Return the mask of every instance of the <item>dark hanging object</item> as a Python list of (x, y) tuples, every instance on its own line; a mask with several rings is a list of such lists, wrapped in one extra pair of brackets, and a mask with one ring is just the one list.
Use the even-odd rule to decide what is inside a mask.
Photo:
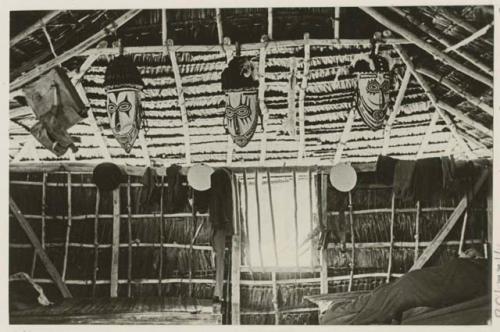
[(111, 129), (117, 141), (128, 154), (130, 152), (141, 128), (142, 119), (141, 98), (141, 92), (144, 85), (140, 73), (130, 57), (119, 55), (111, 61), (107, 68), (105, 75), (104, 84), (107, 97), (107, 110)]
[(126, 175), (124, 171), (117, 165), (113, 163), (109, 162), (104, 162), (96, 166), (93, 171), (93, 181), (100, 191), (111, 191), (118, 188), (120, 184), (126, 181)]
[(256, 78), (256, 69), (250, 60), (246, 57), (236, 56), (229, 62), (228, 67), (222, 72), (222, 89), (226, 95), (226, 104), (224, 120), (224, 127), (233, 139), (234, 143), (240, 147), (246, 146), (254, 135), (260, 114), (260, 110), (258, 100), (258, 82)]
[(74, 86), (62, 68), (56, 67), (44, 75), (38, 80), (25, 86), (23, 90), (26, 97), (26, 103), (31, 107), (39, 121), (30, 130), (31, 134), (46, 148), (58, 156), (65, 154), (69, 147), (76, 153), (77, 149), (73, 140), (68, 133), (67, 130), (82, 119), (87, 117), (87, 108), (81, 99)]
[(390, 96), (390, 92), (393, 88), (394, 82), (392, 70), (389, 65), (389, 61), (386, 57), (379, 55), (374, 44), (371, 54), (360, 58), (356, 61), (352, 67), (351, 72), (356, 74), (357, 78), (357, 86), (355, 106), (359, 114), (368, 127), (375, 131), (383, 127), (385, 118), (391, 105)]

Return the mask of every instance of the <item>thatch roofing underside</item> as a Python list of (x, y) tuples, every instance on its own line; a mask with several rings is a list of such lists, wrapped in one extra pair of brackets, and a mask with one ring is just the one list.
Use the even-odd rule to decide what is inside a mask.
[[(107, 150), (115, 162), (144, 166), (148, 160), (158, 164), (184, 163), (186, 155), (185, 136), (174, 74), (170, 58), (152, 47), (132, 54), (145, 83), (142, 105), (146, 115), (145, 147), (137, 141), (129, 155), (124, 152), (111, 133), (105, 108), (106, 98), (103, 86), (104, 72), (113, 55), (98, 55), (81, 80), (105, 146), (95, 132), (91, 119), (86, 119), (69, 130), (71, 135), (80, 137), (79, 151), (72, 156), (68, 153), (59, 160), (96, 161), (103, 159), (103, 149)], [(370, 52), (370, 47), (366, 40), (375, 31), (380, 31), (380, 25), (358, 8), (342, 8), (340, 38), (365, 38), (358, 43), (311, 46), (310, 66), (304, 100), (305, 128), (304, 162), (311, 165), (330, 162), (336, 154), (352, 103), (356, 80), (347, 70), (356, 55)], [(244, 149), (230, 144), (222, 124), (224, 111), (224, 95), (221, 90), (220, 75), (226, 64), (226, 57), (220, 46), (209, 52), (176, 52), (187, 113), (192, 162), (227, 163), (229, 149), (233, 149), (230, 161), (235, 163), (261, 160), (263, 129), (259, 126), (251, 142)], [(265, 103), (269, 112), (265, 160), (293, 163), (299, 156), (299, 136), (294, 138), (280, 132), (288, 111), (288, 85), (291, 59), (295, 57), (297, 64), (296, 78), (299, 86), (302, 81), (304, 66), (304, 46), (266, 47), (265, 78)], [(435, 109), (428, 96), (417, 80), (412, 75), (402, 102), (400, 112), (392, 126), (387, 154), (406, 159), (416, 158)], [(441, 101), (462, 112), (470, 121), (450, 115), (458, 133), (477, 158), (491, 158), (493, 138), (474, 124), (492, 130), (492, 116), (440, 82), (426, 78), (434, 95)], [(289, 9), (273, 9), (273, 40), (302, 39), (303, 32), (310, 32), (310, 38), (332, 38), (332, 22), (333, 8)], [(217, 44), (217, 27), (213, 8), (190, 10), (167, 10), (168, 35), (177, 45), (196, 44)], [(402, 45), (417, 68), (423, 67), (452, 82), (464, 91), (492, 107), (492, 88), (472, 79), (448, 64), (441, 62), (413, 45)], [(222, 9), (224, 33), (244, 43), (259, 41), (261, 35), (267, 32), (267, 9)], [(374, 162), (383, 149), (384, 130), (371, 131), (356, 113), (353, 125), (342, 153), (342, 160), (354, 162)], [(161, 11), (148, 10), (140, 13), (118, 30), (126, 46), (161, 45)], [(399, 8), (433, 27), (456, 43), (472, 34), (458, 24), (452, 22), (434, 7)], [(457, 144), (447, 124), (439, 118), (420, 157), (439, 156), (453, 152), (457, 158), (465, 158), (463, 147)], [(34, 115), (27, 115), (10, 122), (10, 156), (13, 160), (26, 143), (33, 140), (23, 126), (31, 127), (36, 121)], [(487, 33), (459, 49), (476, 56), (486, 66), (492, 67), (493, 50), (490, 29)], [(452, 7), (448, 10), (479, 29), (493, 20), (485, 7)], [(18, 42), (10, 51), (18, 60), (11, 62), (11, 74), (18, 72), (27, 60), (16, 49), (32, 47), (42, 31), (37, 29), (33, 35)], [(84, 14), (79, 11), (66, 11), (55, 16), (50, 36), (60, 33), (63, 42), (70, 33), (64, 29), (63, 19)], [(25, 153), (15, 161), (49, 161), (59, 159), (36, 143), (36, 155)], [(392, 57), (401, 79), (406, 65), (391, 45), (384, 45), (381, 52)], [(102, 20), (119, 17), (121, 11), (88, 12), (84, 21), (94, 18), (97, 28)], [(77, 69), (87, 57), (80, 55), (63, 64), (71, 70)], [(255, 57), (255, 65), (259, 67), (259, 49), (245, 50), (241, 54)], [(436, 46), (441, 45), (420, 30), (421, 38)], [(418, 33), (417, 28), (400, 17), (398, 21)], [(471, 67), (461, 56), (448, 52), (451, 57)], [(11, 112), (23, 113), (22, 109), (12, 101)], [(297, 16), (301, 10), (307, 16), (300, 24)], [(41, 58), (37, 50), (45, 48), (42, 44), (32, 53)], [(398, 20), (396, 13), (388, 13), (388, 17)], [(295, 99), (299, 110), (299, 89)], [(391, 93), (396, 98), (397, 90)]]

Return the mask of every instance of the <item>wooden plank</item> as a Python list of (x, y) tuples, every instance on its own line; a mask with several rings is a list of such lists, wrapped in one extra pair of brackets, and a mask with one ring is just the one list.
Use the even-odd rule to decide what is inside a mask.
[(67, 175), (67, 223), (65, 241), (63, 264), (61, 275), (63, 281), (66, 279), (67, 265), (69, 250), (70, 235), (72, 224), (72, 185), (71, 187), (72, 180), (71, 171)]
[[(186, 163), (187, 165), (191, 164), (190, 134), (189, 127), (187, 112), (182, 84), (182, 80), (180, 74), (175, 51), (170, 48), (169, 53), (175, 80), (178, 99), (181, 116), (184, 137), (185, 155)], [(169, 39), (169, 44), (174, 44)]]
[[(411, 268), (410, 271), (422, 268), (434, 253), (449, 233), (467, 207), (467, 194), (461, 200), (454, 211), (449, 217), (446, 222), (441, 229), (436, 235), (429, 246), (426, 248)], [(477, 181), (474, 186), (472, 192), (470, 196), (471, 200), (479, 190), (484, 183), (489, 177), (491, 171), (485, 168)]]
[(407, 69), (406, 69), (393, 107), (386, 124), (384, 128), (384, 137), (381, 155), (387, 155), (389, 146), (390, 136), (393, 124), (395, 120), (401, 109), (401, 104), (403, 99), (409, 82), (411, 77), (411, 72)]
[(390, 238), (389, 257), (386, 280), (387, 284), (390, 280), (391, 273), (392, 269), (393, 258), (394, 236), (395, 213), (395, 194), (393, 191), (391, 199), (391, 210), (390, 231)]
[(305, 145), (305, 97), (308, 84), (308, 80), (310, 64), (310, 46), (308, 42), (309, 38), (309, 34), (305, 32), (304, 37), (304, 49), (303, 70), (302, 75), (303, 75), (301, 84), (299, 88), (299, 115), (298, 119), (299, 123), (299, 139), (298, 158), (299, 160), (304, 158), (306, 146)]
[(267, 173), (268, 194), (270, 210), (271, 222), (272, 226), (273, 246), (274, 250), (275, 264), (277, 266), (279, 266), (278, 253), (277, 243), (276, 230), (276, 225), (274, 211), (274, 206), (273, 202), (272, 191), (271, 178), (269, 170), (267, 170), (266, 175)]
[[(323, 233), (326, 229), (327, 221), (327, 177), (324, 173), (319, 175), (321, 183), (320, 190), (321, 188), (320, 194), (321, 204), (320, 202), (321, 212), (321, 228)], [(320, 293), (324, 294), (328, 293), (328, 272), (327, 249), (323, 245), (320, 250), (320, 261), (321, 265), (320, 278)]]
[(118, 272), (119, 256), (120, 234), (120, 188), (113, 190), (113, 217), (112, 252), (111, 262), (110, 291), (110, 297), (118, 297)]
[(380, 23), (412, 42), (417, 46), (436, 58), (439, 59), (451, 67), (476, 80), (492, 88), (493, 88), (493, 82), (491, 78), (467, 67), (461, 63), (441, 51), (431, 44), (421, 39), (414, 33), (403, 26), (390, 20), (373, 8), (369, 7), (360, 7), (363, 11), (371, 16)]
[(37, 252), (48, 273), (51, 277), (55, 283), (64, 298), (71, 298), (72, 296), (63, 280), (62, 280), (61, 276), (43, 248), (34, 231), (19, 209), (12, 197), (9, 197), (9, 205), (12, 212), (25, 232), (31, 243)]
[(411, 71), (413, 75), (421, 85), (429, 99), (441, 117), (445, 122), (447, 126), (468, 157), (472, 160), (475, 159), (475, 155), (470, 148), (463, 139), (458, 133), (455, 125), (446, 112), (445, 112), (439, 107), (437, 98), (436, 98), (427, 82), (424, 79), (421, 74), (416, 71), (412, 61), (406, 52), (399, 46), (395, 45), (394, 47), (407, 67), (407, 69)]
[(13, 81), (10, 85), (10, 91), (14, 91), (40, 76), (41, 75), (75, 56), (81, 55), (83, 51), (87, 49), (109, 34), (116, 31), (121, 26), (137, 15), (142, 10), (138, 9), (128, 11), (114, 21), (98, 32), (56, 58), (37, 66), (32, 70)]
[(343, 131), (338, 144), (336, 150), (333, 163), (337, 164), (340, 162), (342, 155), (344, 149), (349, 138), (350, 133), (355, 117), (356, 113), (354, 108), (353, 108), (349, 111), (348, 116)]

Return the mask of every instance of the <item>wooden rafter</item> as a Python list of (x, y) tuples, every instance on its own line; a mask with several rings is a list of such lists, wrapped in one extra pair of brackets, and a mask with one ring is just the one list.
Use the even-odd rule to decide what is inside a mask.
[(118, 277), (119, 257), (120, 235), (120, 189), (118, 188), (113, 191), (113, 215), (112, 238), (112, 246), (111, 265), (110, 288), (110, 297), (118, 297)]
[(480, 29), (468, 37), (459, 42), (454, 45), (448, 47), (443, 51), (446, 53), (451, 51), (455, 51), (459, 48), (464, 46), (470, 43), (478, 38), (482, 36), (493, 26), (493, 22)]
[[(176, 56), (176, 52), (170, 49), (169, 53), (175, 80), (178, 98), (184, 136), (185, 153), (186, 163), (189, 164), (191, 163), (190, 138), (189, 127), (188, 123), (187, 110), (185, 104), (184, 94), (182, 85), (182, 81)], [(169, 40), (168, 42), (171, 46), (174, 41)]]
[(268, 25), (267, 34), (270, 40), (271, 39), (273, 38), (273, 10), (272, 8), (268, 8)]
[(464, 113), (460, 110), (456, 108), (449, 105), (442, 101), (438, 101), (437, 103), (439, 107), (452, 115), (463, 122), (472, 127), (491, 137), (493, 137), (493, 130), (490, 129), (478, 122), (477, 122), (469, 117)]
[(468, 22), (463, 19), (459, 16), (444, 7), (440, 6), (442, 7), (437, 7), (437, 10), (436, 14), (440, 14), (441, 15), (455, 24), (459, 25), (470, 33), (474, 34), (478, 30)]
[(43, 25), (42, 28), (43, 31), (49, 45), (51, 51), (54, 57), (57, 57), (57, 54), (55, 50), (54, 46), (52, 42), (52, 40), (45, 25)]
[[(403, 10), (397, 7), (388, 7), (390, 9), (406, 19), (411, 23), (415, 25), (420, 30), (436, 40), (444, 46), (448, 48), (453, 46), (452, 42), (449, 40), (447, 36), (437, 29), (422, 22), (415, 17), (411, 15)], [(493, 75), (493, 70), (482, 62), (478, 57), (465, 50), (460, 50), (456, 49), (455, 53), (463, 58), (489, 75)]]
[(393, 124), (396, 118), (399, 113), (401, 108), (401, 104), (403, 99), (409, 82), (411, 77), (411, 72), (406, 68), (396, 99), (391, 113), (390, 114), (387, 122), (384, 129), (384, 136), (382, 150), (382, 155), (387, 155), (392, 127)]
[[(411, 268), (410, 271), (422, 268), (438, 248), (452, 229), (460, 217), (467, 207), (468, 198), (467, 194), (463, 197), (442, 228), (423, 252)], [(471, 194), (470, 199), (478, 192), (486, 180), (489, 178), (490, 172), (487, 168), (482, 173), (474, 186)]]
[(62, 12), (61, 10), (56, 10), (58, 11), (51, 11), (42, 18), (32, 25), (14, 37), (10, 39), (10, 47), (12, 47), (22, 40), (28, 37), (33, 33), (44, 26), (50, 21)]
[(71, 298), (72, 296), (69, 290), (64, 282), (61, 277), (61, 276), (56, 268), (43, 248), (36, 234), (29, 223), (23, 215), (15, 202), (11, 196), (9, 200), (10, 209), (25, 232), (30, 241), (45, 267), (48, 273), (54, 281), (59, 290), (64, 298)]
[(299, 123), (299, 140), (298, 159), (303, 159), (305, 154), (305, 97), (308, 83), (308, 79), (310, 63), (310, 45), (306, 42), (309, 38), (309, 34), (305, 32), (304, 37), (304, 50), (303, 71), (303, 75), (301, 84), (299, 88), (299, 115), (298, 119)]
[(412, 61), (406, 52), (398, 45), (394, 45), (395, 50), (396, 50), (406, 65), (408, 70), (410, 70), (424, 90), (429, 99), (454, 136), (458, 143), (470, 159), (474, 159), (475, 157), (473, 152), (460, 135), (458, 135), (457, 130), (455, 125), (446, 112), (445, 112), (438, 106), (438, 102), (435, 96), (431, 90), (428, 84), (424, 79), (421, 74), (416, 71)]
[[(296, 40), (284, 40), (264, 42), (254, 43), (246, 43), (241, 45), (241, 51), (257, 51), (261, 48), (274, 49), (288, 47), (304, 47), (304, 39)], [(312, 46), (370, 46), (370, 39), (310, 39), (308, 43)], [(178, 52), (198, 53), (215, 52), (220, 52), (222, 43), (215, 45), (174, 45), (169, 48)], [(129, 54), (163, 53), (165, 47), (161, 46), (134, 46), (123, 48), (124, 53)], [(108, 48), (93, 48), (82, 52), (78, 55), (87, 56), (92, 54), (107, 55), (119, 54), (119, 47), (112, 47)], [(384, 39), (384, 44), (389, 45), (400, 45), (413, 44), (405, 39), (393, 38)], [(223, 46), (225, 51), (235, 51), (235, 44)]]
[(430, 139), (435, 130), (437, 122), (439, 119), (439, 113), (436, 111), (434, 111), (428, 126), (427, 125), (426, 131), (423, 138), (416, 155), (416, 159), (420, 159), (423, 155), (429, 144)]
[(88, 56), (80, 67), (77, 74), (71, 78), (72, 84), (77, 85), (79, 83), (81, 79), (90, 68), (95, 61), (96, 61), (99, 56), (98, 54), (93, 54)]
[(355, 109), (353, 107), (349, 112), (346, 123), (345, 125), (336, 150), (333, 163), (336, 164), (340, 162), (342, 155), (344, 149), (349, 138), (352, 127), (356, 113)]
[(423, 68), (418, 68), (416, 71), (440, 83), (451, 90), (459, 95), (464, 98), (473, 105), (478, 107), (493, 117), (493, 108), (485, 103), (482, 99), (474, 96), (463, 89), (459, 86), (448, 79), (438, 74), (433, 71)]
[(269, 120), (269, 113), (267, 107), (265, 103), (265, 93), (266, 87), (265, 78), (266, 56), (266, 48), (261, 48), (259, 54), (259, 85), (258, 92), (259, 104), (262, 115), (263, 127), (263, 132), (261, 137), (260, 154), (260, 160), (261, 162), (265, 161), (266, 157), (267, 147), (267, 127)]
[(371, 7), (359, 7), (364, 11), (380, 23), (412, 42), (417, 46), (431, 55), (453, 68), (459, 71), (492, 88), (493, 86), (493, 82), (492, 78), (484, 75), (465, 66), (448, 55), (444, 53), (432, 45), (424, 41), (414, 33), (401, 25), (390, 20)]
[(10, 83), (10, 91), (16, 90), (53, 68), (59, 65), (77, 55), (81, 55), (84, 51), (99, 41), (111, 32), (114, 31), (134, 17), (141, 11), (140, 8), (128, 11), (113, 22), (109, 24), (98, 32), (64, 53), (53, 59), (45, 63), (40, 65)]

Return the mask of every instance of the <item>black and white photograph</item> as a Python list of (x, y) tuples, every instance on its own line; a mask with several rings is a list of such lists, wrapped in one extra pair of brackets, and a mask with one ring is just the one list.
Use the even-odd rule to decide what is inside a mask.
[(410, 0), (395, 6), (340, 6), (333, 1), (292, 6), (284, 3), (255, 6), (248, 4), (157, 4), (136, 3), (135, 8), (106, 0), (100, 8), (8, 8), (9, 54), (5, 54), (9, 77), (2, 77), (10, 106), (5, 124), (6, 168), (4, 244), (5, 306), (2, 310), (10, 327), (44, 325), (383, 325), (469, 325), (492, 327), (500, 309), (500, 246), (494, 242), (494, 217), (493, 162), (495, 23), (500, 7), (476, 2), (413, 4)]

